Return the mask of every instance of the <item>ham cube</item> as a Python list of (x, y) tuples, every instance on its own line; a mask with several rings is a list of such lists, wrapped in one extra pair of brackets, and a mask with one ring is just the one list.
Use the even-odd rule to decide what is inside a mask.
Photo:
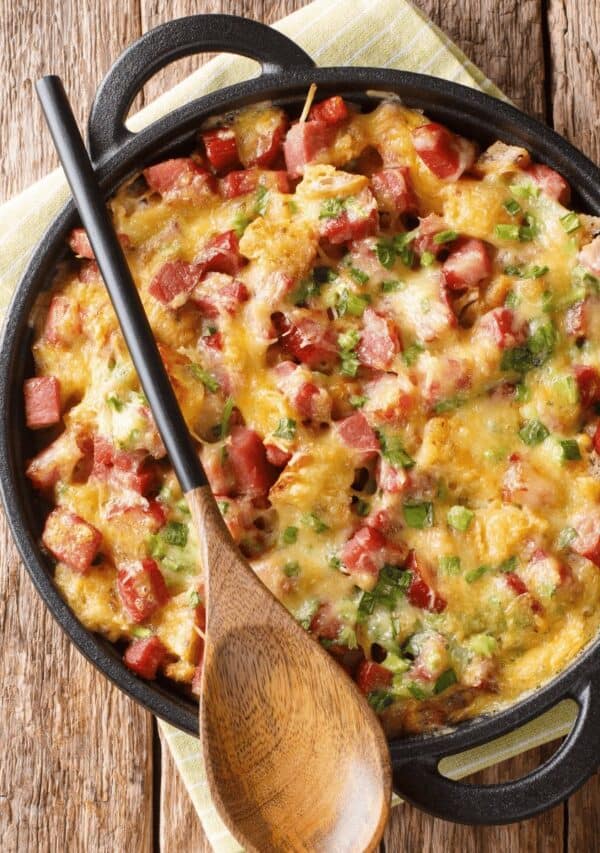
[(188, 296), (200, 280), (203, 272), (202, 267), (179, 260), (164, 263), (153, 278), (149, 286), (149, 293), (163, 304), (172, 307), (177, 307), (185, 302)]
[(82, 330), (81, 323), (81, 318), (78, 305), (63, 295), (59, 294), (53, 296), (49, 306), (43, 333), (44, 338), (51, 344), (56, 345), (72, 343)]
[(364, 574), (377, 576), (380, 570), (387, 560), (387, 541), (383, 534), (375, 528), (370, 526), (363, 526), (347, 541), (343, 549), (341, 557), (343, 563), (351, 574)]
[(272, 465), (278, 468), (283, 468), (288, 463), (292, 456), (290, 452), (286, 451), (274, 444), (266, 444), (265, 447), (267, 461)]
[(283, 147), (287, 171), (291, 177), (300, 177), (304, 172), (306, 165), (314, 161), (321, 152), (332, 143), (335, 133), (335, 127), (322, 120), (313, 120), (293, 125), (288, 132)]
[(287, 127), (287, 117), (282, 110), (270, 109), (254, 115), (251, 126), (238, 126), (238, 148), (241, 162), (246, 168), (254, 166), (269, 168), (279, 156)]
[(118, 566), (117, 587), (123, 608), (131, 620), (136, 623), (140, 623), (151, 617), (170, 597), (162, 573), (154, 560), (149, 558), (140, 560), (123, 563)]
[(461, 290), (475, 286), (490, 276), (492, 272), (492, 263), (486, 245), (480, 240), (472, 238), (464, 238), (456, 242), (442, 268), (445, 285), (451, 290)]
[(492, 341), (501, 349), (512, 348), (524, 342), (527, 332), (525, 323), (519, 322), (511, 309), (501, 307), (493, 309), (481, 316), (476, 335)]
[(574, 365), (573, 369), (574, 371), (579, 393), (579, 399), (580, 403), (583, 408), (589, 408), (600, 401), (600, 374), (595, 367), (587, 365)]
[(341, 96), (333, 96), (313, 105), (309, 113), (309, 120), (325, 122), (326, 124), (335, 125), (345, 120), (349, 117), (349, 111), (345, 102)]
[(230, 443), (226, 445), (227, 449), (227, 463), (231, 468), (233, 474), (235, 494), (253, 497), (265, 497), (276, 479), (279, 473), (268, 461), (266, 451), (260, 436), (254, 431), (242, 426), (235, 426), (231, 433)]
[(205, 317), (214, 318), (224, 314), (234, 315), (243, 303), (249, 300), (250, 294), (246, 286), (243, 282), (233, 279), (228, 275), (220, 273), (208, 273), (200, 285), (195, 288), (191, 295), (191, 299), (201, 311)]
[(543, 164), (535, 163), (528, 167), (525, 171), (528, 176), (540, 187), (543, 193), (563, 205), (568, 205), (570, 201), (571, 193), (570, 187), (566, 180), (557, 172), (551, 168)]
[(332, 328), (313, 317), (297, 312), (289, 317), (277, 312), (272, 318), (274, 326), (281, 344), (290, 356), (314, 369), (323, 370), (331, 369), (336, 363), (338, 358), (337, 343), (335, 333)]
[(237, 146), (235, 134), (233, 128), (224, 126), (206, 131), (202, 133), (202, 137), (204, 144), (208, 161), (215, 172), (223, 172), (236, 166), (239, 162)]
[(447, 229), (445, 221), (435, 213), (431, 213), (425, 217), (420, 219), (418, 233), (415, 238), (412, 245), (415, 252), (420, 256), (427, 252), (434, 255), (436, 257), (447, 248), (447, 244), (442, 243), (438, 243), (434, 240), (435, 235)]
[(50, 376), (28, 378), (24, 384), (24, 392), (26, 423), (30, 429), (39, 429), (48, 427), (58, 423), (61, 417), (60, 384), (57, 378)]
[(230, 199), (256, 191), (259, 186), (282, 193), (290, 193), (290, 185), (288, 173), (283, 170), (262, 172), (254, 168), (230, 172), (219, 181), (219, 192), (223, 198)]
[(310, 625), (310, 629), (311, 633), (320, 638), (332, 641), (336, 640), (342, 627), (342, 623), (336, 615), (330, 603), (325, 603), (320, 605), (312, 619)]
[(408, 557), (407, 568), (411, 571), (413, 576), (407, 591), (407, 598), (410, 604), (415, 607), (437, 613), (443, 612), (447, 605), (446, 600), (433, 589), (433, 578), (430, 569), (419, 559), (414, 551), (411, 551)]
[(403, 166), (386, 168), (371, 175), (371, 184), (379, 209), (391, 213), (402, 214), (411, 211), (415, 211), (417, 207), (417, 201), (412, 186), (409, 167)]
[(279, 363), (275, 369), (277, 386), (287, 399), (295, 408), (303, 420), (322, 422), (330, 422), (332, 402), (327, 390), (319, 386), (312, 381), (312, 372), (306, 368), (289, 361)]
[(96, 528), (74, 513), (62, 507), (57, 507), (47, 517), (42, 537), (42, 542), (55, 558), (80, 574), (84, 574), (88, 571), (100, 548), (102, 540), (102, 534)]
[(377, 453), (380, 448), (380, 443), (373, 429), (362, 412), (357, 412), (338, 423), (337, 430), (340, 437), (347, 446), (366, 454)]
[(576, 338), (584, 337), (593, 340), (600, 340), (600, 297), (594, 295), (590, 295), (572, 305), (567, 311), (565, 315), (565, 331), (570, 335)]
[(196, 259), (196, 265), (206, 272), (221, 272), (235, 277), (243, 265), (244, 260), (239, 250), (239, 241), (235, 232), (232, 230), (216, 235), (209, 239)]
[(372, 234), (377, 230), (378, 222), (378, 212), (376, 199), (368, 188), (364, 188), (357, 196), (346, 199), (343, 209), (338, 216), (319, 220), (320, 235), (335, 245), (356, 240), (360, 240)]
[(127, 667), (138, 675), (148, 680), (155, 680), (158, 669), (164, 661), (167, 654), (167, 650), (161, 641), (156, 635), (147, 638), (137, 639), (132, 642), (127, 649), (124, 656), (124, 661)]
[(51, 444), (30, 461), (25, 473), (34, 487), (40, 490), (45, 490), (51, 488), (60, 480), (66, 481), (70, 479), (76, 466), (84, 458), (84, 453), (73, 434), (66, 430)]
[(503, 479), (503, 499), (508, 502), (527, 507), (534, 511), (543, 511), (555, 505), (557, 497), (555, 490), (552, 485), (542, 473), (530, 463), (524, 461), (518, 454), (514, 454), (509, 457), (509, 463)]
[(68, 240), (70, 248), (77, 257), (94, 260), (95, 256), (87, 234), (84, 228), (75, 228), (71, 233)]
[(397, 331), (392, 321), (378, 313), (374, 309), (367, 307), (363, 315), (363, 326), (360, 341), (357, 347), (357, 353), (359, 360), (362, 364), (375, 370), (384, 371), (390, 367), (394, 358), (401, 348)]
[(578, 255), (578, 259), (585, 268), (595, 276), (600, 276), (600, 236), (597, 236), (589, 243), (582, 247)]
[(474, 145), (464, 138), (451, 133), (446, 127), (436, 123), (429, 123), (413, 130), (412, 135), (413, 144), (418, 155), (430, 171), (440, 179), (450, 181), (457, 181), (464, 172), (471, 168), (475, 161), (476, 155), (476, 150)]
[(571, 544), (572, 550), (594, 563), (596, 566), (600, 567), (600, 512), (594, 512), (587, 515), (583, 514), (573, 518), (572, 525), (577, 532), (577, 537)]
[(380, 457), (377, 461), (376, 472), (377, 486), (384, 492), (388, 494), (401, 494), (405, 492), (410, 482), (410, 476), (404, 468), (394, 466), (384, 458)]
[(208, 171), (191, 158), (174, 158), (154, 165), (144, 170), (143, 174), (150, 189), (159, 194), (167, 200), (185, 199), (195, 201), (204, 199), (215, 191), (215, 181)]
[(357, 685), (361, 692), (366, 695), (377, 690), (385, 689), (391, 686), (393, 678), (393, 673), (389, 670), (373, 661), (362, 661), (357, 669), (356, 678)]

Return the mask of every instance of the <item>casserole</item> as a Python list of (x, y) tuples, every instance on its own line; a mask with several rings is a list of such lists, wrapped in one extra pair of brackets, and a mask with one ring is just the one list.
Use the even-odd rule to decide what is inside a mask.
[[(579, 193), (580, 201), (596, 214), (600, 208), (596, 169), (564, 141), (518, 112), (470, 90), (415, 75), (367, 69), (311, 70), (310, 61), (294, 46), (268, 29), (244, 20), (212, 16), (174, 22), (148, 34), (123, 55), (101, 88), (90, 119), (90, 145), (107, 195), (128, 175), (157, 159), (184, 149), (205, 117), (267, 98), (288, 105), (301, 102), (310, 82), (317, 82), (320, 95), (341, 94), (361, 102), (365, 91), (376, 89), (398, 93), (407, 105), (425, 108), (430, 116), (486, 143), (497, 138), (526, 147), (539, 159), (559, 169)], [(469, 822), (516, 820), (554, 804), (581, 783), (597, 766), (598, 745), (597, 722), (593, 706), (595, 645), (591, 646), (569, 669), (536, 694), (492, 718), (476, 720), (449, 734), (417, 737), (391, 743), (396, 786), (408, 798), (442, 816)], [(2, 359), (4, 417), (1, 436), (1, 458), (5, 499), (9, 517), (25, 560), (49, 606), (81, 649), (117, 683), (155, 712), (189, 731), (195, 728), (195, 709), (164, 688), (141, 684), (121, 667), (114, 653), (81, 627), (58, 597), (37, 544), (41, 524), (33, 516), (30, 496), (21, 473), (27, 450), (23, 445), (22, 417), (20, 393), (23, 377), (31, 373), (18, 357), (27, 342), (27, 319), (34, 300), (61, 255), (66, 236), (76, 222), (72, 206), (68, 206), (55, 222), (35, 254), (11, 308), (5, 334)], [(554, 758), (525, 779), (492, 789), (460, 786), (441, 777), (436, 770), (439, 757), (488, 740), (533, 716), (567, 694), (578, 698), (582, 709), (575, 730)], [(226, 48), (263, 59), (263, 76), (186, 106), (134, 137), (123, 128), (121, 120), (137, 89), (154, 71), (173, 58), (200, 50)], [(287, 74), (280, 69), (285, 62), (294, 66)], [(260, 42), (260, 58), (253, 47)]]

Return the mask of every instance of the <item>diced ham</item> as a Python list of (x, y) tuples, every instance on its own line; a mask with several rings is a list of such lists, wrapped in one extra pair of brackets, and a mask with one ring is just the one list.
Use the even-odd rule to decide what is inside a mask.
[(283, 110), (271, 109), (265, 111), (253, 122), (251, 127), (244, 126), (240, 139), (238, 136), (238, 149), (242, 163), (246, 168), (254, 166), (269, 168), (277, 158), (280, 153), (287, 126), (287, 119)]
[(492, 341), (501, 349), (512, 348), (524, 342), (527, 332), (526, 324), (519, 321), (512, 310), (501, 306), (481, 315), (476, 333), (477, 336)]
[(596, 340), (600, 339), (600, 297), (593, 295), (588, 295), (584, 299), (577, 302), (568, 309), (565, 315), (565, 331), (570, 335), (576, 338), (584, 337), (592, 340)]
[(588, 408), (600, 402), (600, 373), (595, 367), (588, 365), (574, 365), (573, 369), (578, 388), (580, 404), (584, 408)]
[(237, 146), (235, 133), (232, 127), (223, 126), (206, 131), (201, 134), (204, 144), (207, 158), (212, 168), (217, 172), (222, 172), (235, 167), (239, 162)]
[(436, 242), (434, 238), (437, 234), (443, 231), (448, 230), (445, 221), (435, 213), (431, 213), (425, 217), (420, 219), (419, 223), (418, 232), (413, 241), (412, 247), (416, 253), (420, 256), (427, 252), (436, 256), (447, 248), (446, 244)]
[(336, 336), (334, 330), (327, 325), (327, 319), (322, 323), (313, 316), (299, 312), (288, 316), (278, 313), (273, 315), (272, 320), (281, 344), (292, 357), (314, 369), (324, 370), (331, 369), (337, 361), (338, 357)]
[(131, 451), (124, 451), (116, 450), (112, 444), (102, 436), (96, 435), (93, 440), (93, 465), (91, 475), (100, 480), (109, 480), (117, 488), (132, 491), (141, 496), (146, 496), (155, 489), (158, 483), (158, 470), (155, 464), (148, 458), (148, 454), (145, 450)]
[(55, 485), (59, 480), (67, 481), (71, 479), (74, 469), (83, 458), (84, 454), (75, 437), (71, 432), (65, 431), (51, 444), (45, 448), (35, 457), (30, 461), (26, 470), (26, 474), (35, 488), (42, 490), (48, 489)]
[(262, 172), (254, 168), (230, 172), (219, 181), (219, 192), (223, 198), (230, 199), (256, 191), (259, 185), (283, 193), (290, 193), (290, 186), (288, 174), (284, 171), (270, 171)]
[(338, 434), (345, 444), (354, 449), (366, 454), (377, 453), (380, 448), (379, 440), (366, 418), (362, 412), (358, 412), (337, 423), (337, 428)]
[(467, 390), (471, 384), (471, 365), (469, 361), (461, 358), (438, 356), (433, 356), (428, 353), (423, 353), (416, 366), (416, 371), (420, 378), (422, 398), (431, 406), (455, 396)]
[(277, 386), (286, 398), (295, 408), (304, 420), (319, 422), (329, 422), (331, 415), (332, 401), (326, 389), (319, 386), (312, 380), (312, 372), (303, 366), (288, 361), (280, 363), (275, 369)]
[(432, 173), (442, 180), (455, 181), (474, 164), (476, 156), (476, 150), (474, 145), (464, 138), (451, 133), (446, 127), (436, 123), (429, 123), (413, 130), (412, 135), (413, 144), (418, 155)]
[(267, 461), (272, 465), (278, 468), (283, 468), (288, 463), (292, 456), (291, 453), (273, 444), (266, 444), (265, 447)]
[(141, 560), (123, 563), (118, 566), (117, 586), (122, 605), (128, 616), (133, 622), (138, 623), (145, 621), (153, 615), (159, 607), (166, 603), (170, 596), (160, 569), (154, 560), (148, 558)]
[(347, 200), (345, 206), (338, 216), (319, 220), (320, 235), (335, 245), (355, 240), (359, 240), (375, 232), (378, 224), (378, 212), (376, 199), (368, 188), (364, 188), (357, 196)]
[(520, 569), (520, 575), (526, 583), (528, 588), (540, 595), (550, 595), (559, 587), (572, 580), (572, 572), (570, 567), (559, 561), (556, 556), (550, 554), (543, 549), (537, 548), (532, 554), (530, 559), (526, 566)]
[(333, 96), (313, 105), (309, 113), (309, 121), (321, 121), (327, 124), (337, 124), (345, 120), (349, 117), (349, 110), (343, 98), (339, 96)]
[(596, 276), (600, 276), (600, 236), (597, 236), (589, 243), (582, 247), (578, 255), (578, 259), (583, 266), (590, 272)]
[(190, 296), (190, 300), (196, 305), (205, 317), (214, 318), (224, 314), (234, 315), (243, 303), (249, 300), (250, 294), (245, 284), (223, 273), (208, 273), (200, 284), (195, 287)]
[(392, 685), (393, 673), (389, 670), (373, 661), (362, 661), (359, 666), (356, 675), (356, 683), (362, 693), (366, 695), (374, 691), (387, 688)]
[(335, 614), (330, 603), (325, 603), (320, 605), (312, 619), (310, 625), (310, 630), (315, 636), (332, 641), (336, 640), (342, 627), (342, 622)]
[(447, 604), (446, 600), (433, 589), (433, 579), (431, 571), (417, 556), (414, 550), (408, 554), (407, 567), (411, 572), (413, 576), (407, 591), (407, 598), (410, 604), (415, 607), (437, 613), (441, 613), (446, 608)]
[(149, 293), (162, 303), (170, 306), (183, 303), (200, 280), (204, 271), (202, 267), (179, 260), (165, 262), (154, 276), (149, 286)]
[(516, 596), (528, 595), (530, 599), (531, 608), (534, 613), (542, 613), (543, 609), (538, 599), (530, 595), (528, 587), (520, 576), (513, 572), (510, 572), (503, 575), (505, 582), (509, 588), (514, 592)]
[(406, 373), (398, 372), (398, 374), (381, 374), (364, 385), (364, 392), (367, 399), (364, 410), (372, 413), (376, 421), (387, 421), (394, 424), (405, 422), (406, 418), (414, 408), (418, 394), (417, 390)]
[(386, 371), (391, 365), (394, 358), (401, 348), (397, 331), (392, 321), (378, 313), (374, 309), (367, 307), (364, 312), (362, 320), (363, 324), (360, 340), (356, 350), (360, 363), (375, 370)]
[(446, 286), (451, 290), (460, 290), (475, 286), (492, 274), (492, 265), (490, 256), (486, 246), (482, 241), (474, 238), (463, 238), (456, 241), (448, 257), (443, 264), (442, 271)]
[(597, 511), (577, 516), (572, 520), (572, 526), (577, 532), (577, 538), (570, 544), (573, 551), (593, 562), (596, 566), (600, 567), (600, 512)]
[[(76, 256), (84, 259), (95, 260), (95, 256), (86, 231), (82, 228), (75, 228), (71, 233), (68, 241), (70, 247)], [(122, 248), (125, 249), (130, 248), (131, 242), (127, 234), (121, 233), (117, 235)]]
[(26, 424), (31, 429), (39, 429), (48, 427), (58, 423), (61, 417), (60, 384), (58, 378), (51, 376), (42, 376), (26, 379), (24, 385), (24, 393)]
[(43, 336), (48, 342), (55, 345), (62, 344), (71, 344), (82, 331), (80, 314), (78, 305), (68, 298), (60, 294), (56, 294), (52, 298), (48, 310), (44, 327)]
[(526, 149), (516, 146), (507, 145), (500, 141), (496, 141), (480, 155), (475, 165), (476, 171), (480, 174), (491, 174), (496, 173), (500, 174), (509, 173), (513, 173), (519, 169), (525, 169), (530, 163), (530, 156)]
[(333, 140), (336, 127), (322, 120), (312, 120), (293, 125), (288, 131), (283, 147), (287, 171), (292, 177), (300, 177), (304, 172), (305, 166), (313, 161)]
[(158, 669), (163, 663), (167, 653), (166, 648), (158, 637), (154, 635), (150, 637), (134, 640), (128, 647), (124, 656), (124, 661), (127, 667), (138, 675), (148, 680), (155, 680)]
[(254, 431), (242, 426), (237, 426), (232, 429), (230, 443), (227, 444), (227, 462), (231, 467), (233, 474), (236, 494), (257, 497), (266, 495), (278, 476), (278, 471), (269, 464), (265, 448), (259, 435)]
[(409, 168), (405, 166), (398, 166), (384, 169), (371, 175), (371, 184), (379, 209), (387, 212), (400, 214), (416, 210), (417, 202), (411, 182)]
[(173, 200), (180, 198), (195, 201), (201, 200), (215, 192), (215, 182), (210, 173), (195, 161), (190, 158), (174, 158), (154, 165), (144, 170), (143, 174), (150, 188), (168, 200)]
[(106, 520), (116, 523), (124, 522), (131, 531), (136, 531), (141, 535), (147, 536), (158, 531), (165, 525), (167, 517), (162, 504), (156, 500), (141, 499), (133, 496), (126, 499), (115, 499), (108, 502), (104, 508)]
[(383, 534), (373, 527), (365, 525), (355, 532), (351, 539), (347, 541), (342, 552), (342, 561), (351, 574), (367, 574), (377, 576), (387, 560), (387, 541)]
[(221, 272), (235, 277), (245, 262), (239, 250), (239, 241), (235, 231), (231, 230), (214, 236), (209, 239), (195, 260), (195, 264), (205, 272)]
[(513, 454), (509, 459), (509, 464), (505, 473), (503, 483), (503, 497), (505, 501), (525, 506), (535, 511), (542, 511), (554, 505), (557, 497), (553, 484), (536, 469), (533, 465), (522, 460), (518, 454)]
[(571, 192), (570, 187), (566, 180), (557, 172), (546, 165), (535, 163), (525, 169), (526, 174), (537, 184), (546, 195), (564, 205), (568, 205), (570, 200)]
[(424, 681), (435, 681), (447, 669), (448, 665), (447, 643), (444, 637), (436, 631), (430, 631), (419, 636), (418, 653), (411, 670), (410, 675)]
[(47, 517), (42, 537), (43, 544), (53, 555), (56, 559), (64, 563), (79, 574), (84, 574), (88, 571), (100, 548), (102, 541), (102, 535), (96, 528), (74, 513), (62, 507), (56, 507)]
[(410, 480), (409, 473), (403, 468), (394, 466), (389, 461), (384, 458), (377, 459), (376, 473), (377, 485), (384, 492), (390, 494), (401, 494), (405, 492)]

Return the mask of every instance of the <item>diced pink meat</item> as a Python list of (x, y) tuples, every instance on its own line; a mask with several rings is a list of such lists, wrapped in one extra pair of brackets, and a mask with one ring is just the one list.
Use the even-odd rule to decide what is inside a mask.
[(355, 532), (351, 539), (347, 541), (342, 552), (342, 561), (350, 573), (356, 573), (377, 575), (387, 560), (387, 553), (386, 549), (387, 541), (383, 534), (373, 527), (365, 526)]
[(337, 423), (337, 429), (339, 435), (346, 445), (365, 454), (375, 453), (379, 451), (380, 445), (378, 438), (366, 418), (362, 412), (357, 412)]
[(322, 323), (314, 317), (305, 315), (298, 312), (290, 317), (278, 313), (273, 316), (272, 320), (281, 344), (292, 357), (314, 369), (329, 369), (334, 366), (338, 359), (337, 344), (335, 333), (326, 323)]
[(257, 166), (268, 168), (272, 165), (279, 155), (287, 127), (287, 120), (285, 115), (281, 112), (274, 111), (270, 114), (268, 124), (262, 119), (257, 130), (255, 127), (251, 142), (246, 138), (242, 150), (243, 166), (248, 167)]
[(277, 478), (279, 472), (269, 464), (265, 448), (259, 435), (254, 431), (241, 426), (235, 426), (231, 432), (231, 438), (227, 446), (227, 464), (231, 466), (235, 483), (235, 494), (257, 497), (266, 495)]
[(417, 557), (415, 551), (411, 551), (408, 556), (407, 567), (412, 573), (413, 577), (407, 592), (407, 597), (410, 604), (416, 607), (440, 614), (446, 607), (447, 603), (445, 599), (434, 590), (432, 574), (428, 567)]
[(43, 336), (48, 342), (55, 345), (72, 343), (81, 332), (81, 319), (78, 306), (66, 297), (60, 294), (56, 294), (51, 299), (44, 327)]
[(320, 152), (330, 145), (335, 134), (335, 126), (321, 120), (313, 120), (295, 124), (288, 130), (283, 147), (287, 171), (292, 177), (300, 177), (304, 172), (306, 165), (312, 162)]
[(167, 650), (159, 638), (155, 635), (147, 638), (136, 639), (128, 646), (123, 659), (127, 667), (138, 675), (148, 680), (155, 680), (158, 669), (162, 664), (167, 654)]
[(326, 389), (319, 386), (309, 379), (312, 375), (308, 369), (290, 362), (281, 362), (275, 369), (277, 380), (277, 386), (299, 413), (303, 420), (319, 422), (326, 422), (330, 421), (332, 402)]
[(480, 240), (472, 238), (464, 238), (456, 241), (442, 268), (445, 284), (451, 290), (460, 290), (475, 286), (492, 274), (492, 264), (486, 245)]
[(220, 172), (225, 171), (234, 167), (239, 163), (237, 146), (235, 134), (233, 128), (228, 126), (217, 127), (201, 133), (206, 152), (207, 159), (215, 172)]
[(362, 661), (359, 666), (356, 675), (356, 683), (361, 692), (366, 695), (374, 691), (388, 688), (392, 684), (393, 678), (393, 674), (390, 670), (379, 664), (373, 661)]
[(207, 170), (190, 158), (174, 158), (152, 166), (144, 170), (143, 174), (150, 188), (167, 199), (186, 198), (192, 200), (199, 200), (214, 192), (216, 188), (214, 179)]
[(443, 218), (432, 212), (425, 217), (420, 219), (419, 224), (418, 233), (415, 237), (412, 246), (415, 252), (420, 256), (427, 252), (437, 257), (447, 246), (442, 243), (437, 243), (434, 239), (435, 235), (443, 231), (448, 230)]
[(600, 373), (595, 367), (588, 365), (574, 365), (573, 369), (579, 392), (579, 399), (580, 403), (583, 408), (589, 408), (600, 401)]
[(286, 451), (274, 444), (266, 444), (265, 447), (267, 461), (272, 465), (278, 468), (282, 468), (288, 463), (292, 456), (290, 452)]
[(244, 259), (239, 250), (239, 241), (236, 232), (232, 230), (216, 235), (209, 239), (194, 262), (206, 272), (219, 272), (234, 276), (239, 272), (244, 263)]
[(214, 318), (224, 314), (234, 315), (239, 310), (240, 306), (250, 298), (250, 294), (245, 284), (223, 273), (208, 273), (200, 284), (192, 292), (190, 299), (199, 309), (205, 317)]
[(570, 544), (573, 551), (593, 562), (596, 566), (600, 567), (600, 512), (595, 511), (588, 514), (582, 514), (576, 517), (572, 521), (572, 525), (577, 532), (577, 538)]
[(84, 457), (84, 453), (73, 435), (66, 430), (51, 444), (45, 448), (35, 457), (30, 461), (26, 470), (26, 474), (35, 488), (42, 490), (49, 489), (60, 480), (66, 481), (70, 479), (76, 467)]
[(566, 180), (556, 171), (544, 164), (534, 163), (525, 170), (526, 174), (537, 184), (546, 195), (564, 205), (568, 205), (570, 200), (571, 192), (570, 187)]
[(57, 378), (50, 376), (28, 378), (24, 384), (24, 392), (26, 423), (30, 429), (37, 429), (49, 427), (59, 422), (61, 415), (60, 384)]
[(102, 536), (98, 530), (79, 516), (62, 507), (56, 507), (47, 517), (42, 538), (43, 544), (53, 555), (58, 560), (63, 562), (76, 572), (84, 574), (88, 571), (101, 546)]
[(394, 358), (401, 348), (397, 331), (392, 321), (378, 313), (374, 309), (367, 307), (363, 315), (363, 326), (359, 343), (356, 351), (361, 364), (376, 370), (385, 371), (390, 367)]
[(525, 506), (535, 511), (539, 511), (554, 506), (556, 499), (555, 490), (552, 485), (534, 466), (521, 459), (518, 454), (513, 454), (509, 459), (509, 464), (504, 476), (503, 485), (503, 497), (505, 501)]
[(330, 603), (325, 603), (320, 605), (312, 619), (310, 625), (310, 629), (311, 633), (318, 637), (332, 641), (337, 639), (342, 626), (342, 622), (335, 614)]
[(416, 210), (417, 202), (411, 182), (409, 168), (405, 166), (398, 166), (384, 169), (371, 175), (371, 185), (376, 198), (379, 209), (392, 213), (400, 214)]
[(346, 104), (342, 97), (338, 96), (333, 96), (313, 105), (309, 113), (309, 121), (322, 121), (328, 124), (337, 124), (347, 119), (350, 113)]
[(410, 480), (409, 473), (403, 468), (394, 466), (389, 461), (382, 457), (377, 460), (376, 472), (377, 486), (384, 492), (391, 494), (400, 494), (405, 492)]
[(141, 560), (123, 563), (118, 566), (117, 583), (118, 592), (124, 609), (131, 620), (136, 623), (140, 623), (151, 617), (170, 597), (169, 593), (160, 569), (154, 560), (149, 558)]
[(175, 260), (164, 263), (153, 278), (149, 286), (149, 293), (166, 306), (176, 301), (180, 301), (188, 296), (201, 279), (204, 270), (197, 265), (180, 260)]
[(368, 188), (364, 188), (352, 202), (347, 204), (338, 216), (330, 218), (321, 219), (319, 223), (321, 236), (335, 245), (355, 240), (359, 240), (375, 232), (378, 224), (378, 212), (376, 199)]
[(512, 310), (504, 307), (500, 307), (491, 310), (481, 316), (476, 334), (486, 339), (491, 339), (501, 349), (512, 348), (524, 342), (527, 333), (526, 324), (519, 321)]
[(578, 259), (583, 266), (590, 272), (596, 276), (600, 276), (600, 235), (596, 237), (589, 243), (582, 247), (578, 255)]
[(474, 145), (464, 138), (451, 133), (446, 127), (436, 123), (429, 123), (413, 130), (412, 135), (413, 144), (418, 155), (432, 173), (442, 180), (455, 181), (474, 164), (476, 156), (476, 150)]

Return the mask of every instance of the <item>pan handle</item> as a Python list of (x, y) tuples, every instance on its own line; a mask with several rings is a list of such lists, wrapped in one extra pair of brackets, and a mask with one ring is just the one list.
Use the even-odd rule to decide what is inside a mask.
[(163, 24), (147, 32), (124, 51), (111, 68), (98, 89), (90, 115), (88, 127), (89, 146), (92, 159), (97, 164), (132, 135), (124, 123), (131, 104), (142, 87), (156, 72), (177, 59), (202, 52), (224, 51), (238, 54), (257, 60), (261, 65), (262, 75), (277, 75), (292, 67), (313, 68), (315, 63), (302, 49), (281, 33), (263, 24), (243, 17), (218, 14), (186, 16)]
[(522, 778), (494, 785), (476, 785), (451, 780), (441, 774), (437, 767), (442, 755), (413, 759), (393, 765), (394, 790), (403, 798), (422, 809), (445, 820), (467, 824), (504, 824), (527, 819), (562, 802), (583, 784), (600, 767), (600, 676), (596, 675), (588, 683), (571, 691), (565, 698), (573, 698), (579, 704), (579, 713), (571, 732), (556, 752), (543, 764)]

